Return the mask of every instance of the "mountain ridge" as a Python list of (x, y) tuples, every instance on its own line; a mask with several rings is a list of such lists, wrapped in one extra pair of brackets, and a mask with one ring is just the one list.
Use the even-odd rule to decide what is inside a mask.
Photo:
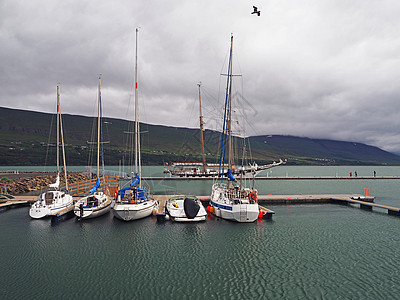
[[(287, 159), (287, 164), (300, 165), (400, 165), (400, 156), (383, 150), (377, 147), (356, 142), (340, 141), (283, 135), (259, 135), (247, 137), (253, 160), (259, 164), (268, 163), (282, 159)], [(55, 124), (55, 114), (0, 107), (0, 165), (43, 165), (55, 162)], [(148, 133), (142, 134), (142, 160), (145, 165), (160, 165), (174, 161), (201, 161), (201, 154), (200, 133), (198, 129), (141, 123), (141, 130)], [(91, 134), (95, 118), (84, 116), (68, 114), (63, 114), (64, 133), (68, 165), (89, 165), (93, 164), (90, 152), (90, 145), (86, 142), (94, 139)], [(133, 132), (132, 121), (122, 119), (103, 117), (103, 130), (104, 140), (110, 143), (104, 145), (105, 165), (132, 164), (133, 156), (131, 152), (133, 140), (132, 135), (125, 132)], [(210, 163), (218, 160), (220, 133), (206, 128), (204, 132), (206, 158)], [(235, 138), (235, 144), (243, 144), (243, 139)]]

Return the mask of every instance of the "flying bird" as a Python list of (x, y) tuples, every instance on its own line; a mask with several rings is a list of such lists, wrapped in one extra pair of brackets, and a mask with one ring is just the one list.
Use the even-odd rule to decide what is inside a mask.
[(253, 6), (254, 11), (250, 14), (258, 14), (256, 15), (260, 16), (260, 11), (257, 10), (259, 9), (255, 6)]

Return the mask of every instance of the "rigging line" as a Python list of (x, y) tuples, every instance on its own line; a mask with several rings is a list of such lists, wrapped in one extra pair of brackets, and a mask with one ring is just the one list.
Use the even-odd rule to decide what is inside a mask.
[[(230, 98), (230, 90), (229, 86), (231, 86), (231, 82), (232, 78), (230, 77), (232, 57), (232, 38), (234, 37), (231, 37), (231, 43), (229, 60), (228, 67), (227, 85), (226, 90), (225, 104), (224, 117), (223, 128), (221, 144), (220, 165), (219, 166), (219, 178), (221, 178), (221, 183), (223, 180), (223, 176), (225, 160), (226, 136), (227, 124), (226, 124), (228, 116), (228, 110), (230, 109), (228, 101)], [(221, 170), (222, 168), (222, 172), (221, 174)]]
[(104, 192), (105, 191), (105, 187), (104, 170), (104, 157), (103, 134), (103, 104), (101, 100), (101, 94), (100, 96), (100, 137), (101, 149), (102, 167), (103, 186), (103, 188)]
[(46, 171), (47, 162), (49, 154), (49, 152), (51, 136), (53, 129), (54, 116), (52, 113), (51, 118), (50, 127), (49, 132), (47, 144), (46, 151), (45, 161), (45, 165), (44, 166)]

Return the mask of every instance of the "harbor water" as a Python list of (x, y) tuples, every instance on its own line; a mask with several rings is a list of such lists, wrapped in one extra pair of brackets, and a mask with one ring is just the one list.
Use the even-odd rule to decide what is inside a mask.
[[(224, 299), (399, 299), (400, 289), (398, 285), (400, 258), (400, 218), (388, 215), (384, 210), (365, 211), (353, 206), (344, 206), (336, 204), (268, 205), (275, 213), (272, 220), (263, 220), (248, 224), (238, 224), (210, 217), (204, 222), (196, 224), (185, 224), (169, 222), (159, 223), (153, 217), (131, 222), (118, 221), (110, 214), (93, 220), (79, 221), (73, 217), (54, 222), (50, 220), (33, 220), (28, 217), (28, 206), (0, 211), (0, 265), (1, 299), (200, 299), (205, 298)], [(285, 194), (362, 193), (363, 188), (369, 188), (372, 195), (376, 196), (376, 203), (400, 207), (400, 179), (381, 180), (362, 179), (356, 180), (263, 180), (255, 181), (259, 194)], [(358, 176), (372, 176), (374, 169), (378, 176), (400, 176), (400, 167), (299, 167), (281, 166), (267, 171), (269, 176), (348, 176), (349, 172), (357, 171)], [(155, 194), (175, 193), (210, 195), (212, 181), (177, 182), (173, 181), (155, 181), (148, 183)], [(162, 167), (146, 167), (143, 176), (161, 176)], [(1, 169), (16, 169), (10, 166)]]

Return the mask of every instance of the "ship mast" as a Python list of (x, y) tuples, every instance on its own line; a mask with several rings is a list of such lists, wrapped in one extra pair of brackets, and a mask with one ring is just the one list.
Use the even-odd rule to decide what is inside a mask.
[(100, 114), (101, 96), (101, 77), (99, 76), (98, 95), (98, 110), (97, 131), (97, 178), (99, 178), (99, 169), (100, 151)]
[(57, 126), (57, 161), (57, 171), (58, 175), (60, 173), (59, 166), (59, 131), (60, 131), (59, 129), (60, 117), (59, 113), (60, 107), (60, 94), (59, 85), (57, 85), (57, 118), (56, 122)]
[(59, 175), (59, 138), (60, 140), (59, 132), (61, 132), (62, 156), (63, 154), (63, 165), (65, 180), (65, 185), (67, 192), (68, 190), (68, 184), (67, 177), (66, 164), (65, 151), (63, 133), (62, 121), (60, 109), (60, 97), (59, 86), (57, 86), (57, 171)]
[(203, 172), (206, 173), (206, 166), (205, 157), (204, 146), (203, 129), (204, 122), (203, 121), (202, 111), (201, 96), (200, 88), (201, 86), (201, 81), (198, 85), (199, 89), (199, 95), (200, 113), (200, 131), (202, 147), (202, 156), (203, 168)]
[[(232, 67), (233, 45), (233, 35), (231, 35), (231, 39), (230, 60), (230, 73), (228, 74), (229, 82), (228, 103), (228, 117), (227, 122), (228, 144), (228, 170), (229, 168), (232, 172), (233, 171), (232, 167), (233, 165), (233, 161), (232, 134), (231, 122), (232, 118), (232, 111), (231, 107), (232, 103), (231, 95), (232, 89), (232, 73), (233, 75)], [(232, 184), (230, 180), (228, 180), (228, 187), (231, 187), (231, 183)]]
[[(233, 35), (231, 35), (231, 39), (230, 52), (228, 66), (227, 81), (225, 103), (224, 114), (224, 118), (221, 139), (221, 148), (219, 168), (219, 173), (218, 177), (223, 181), (225, 161), (225, 154), (227, 146), (228, 148), (228, 165), (229, 163), (228, 169), (232, 168), (231, 167), (231, 146), (230, 148), (231, 140), (231, 133), (230, 126), (231, 110), (230, 106), (231, 102), (231, 96), (230, 94), (232, 85), (231, 80), (232, 82), (232, 74), (231, 70), (232, 64), (232, 57), (233, 39)], [(227, 141), (228, 138), (228, 145), (226, 145)], [(221, 74), (224, 75), (226, 74)]]
[[(140, 136), (139, 119), (138, 94), (138, 70), (137, 66), (138, 40), (138, 28), (136, 28), (136, 35), (135, 68), (135, 173), (139, 175), (139, 178), (141, 178), (141, 166), (140, 145)], [(141, 179), (139, 183), (139, 188), (141, 188)]]

